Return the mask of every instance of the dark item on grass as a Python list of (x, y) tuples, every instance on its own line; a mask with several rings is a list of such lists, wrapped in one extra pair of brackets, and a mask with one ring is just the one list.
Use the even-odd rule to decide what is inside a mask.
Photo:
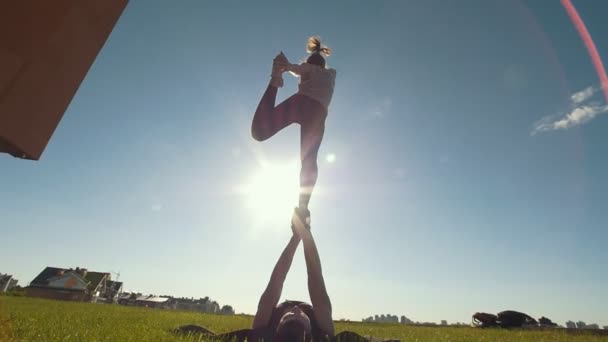
[(533, 318), (527, 314), (510, 310), (506, 310), (508, 311), (503, 311), (497, 314), (498, 322), (499, 325), (504, 328), (517, 328), (525, 326), (537, 326), (538, 322)]
[(540, 326), (549, 327), (557, 327), (558, 325), (550, 320), (550, 319), (543, 316), (544, 317), (539, 318), (538, 322)]
[[(271, 342), (271, 337), (263, 332), (257, 332), (252, 329), (244, 329), (222, 334), (216, 334), (210, 330), (201, 326), (191, 324), (189, 325), (185, 325), (173, 330), (174, 334), (185, 335), (201, 335), (208, 338), (211, 341), (220, 341), (253, 342)], [(400, 340), (392, 339), (383, 340), (369, 336), (362, 336), (356, 333), (348, 331), (342, 331), (330, 340), (325, 340), (328, 342), (400, 342)]]
[(511, 310), (503, 311), (495, 315), (487, 313), (475, 313), (472, 318), (472, 322), (474, 326), (485, 328), (488, 327), (499, 326), (503, 328), (517, 328), (527, 326), (538, 326), (538, 322), (533, 318), (526, 314)]
[(481, 327), (483, 328), (488, 327), (497, 326), (498, 324), (498, 318), (496, 315), (488, 313), (478, 312), (472, 316), (472, 322), (474, 326)]
[(210, 330), (204, 327), (192, 324), (188, 324), (190, 325), (185, 325), (173, 330), (173, 333), (180, 335), (194, 336), (199, 335), (206, 337), (212, 341), (229, 341), (240, 342), (262, 340), (261, 338), (256, 338), (252, 329), (244, 329), (230, 332), (222, 334), (217, 334)]

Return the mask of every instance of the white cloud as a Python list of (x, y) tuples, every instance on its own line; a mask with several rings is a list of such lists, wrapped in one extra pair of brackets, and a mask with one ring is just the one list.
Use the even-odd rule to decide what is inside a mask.
[(588, 122), (600, 114), (608, 112), (608, 106), (588, 105), (584, 105), (575, 108), (564, 116), (554, 121), (549, 118), (543, 118), (534, 126), (533, 134), (544, 131), (565, 129)]
[(608, 112), (608, 105), (601, 105), (588, 101), (594, 94), (600, 90), (590, 86), (570, 96), (571, 104), (571, 110), (565, 114), (559, 117), (553, 116), (547, 116), (540, 119), (534, 126), (531, 134), (534, 135), (541, 132), (556, 130), (563, 130), (586, 123), (601, 114)]
[(575, 104), (579, 104), (586, 101), (588, 99), (594, 95), (597, 90), (591, 86), (575, 93), (571, 96), (571, 101)]
[(604, 113), (608, 111), (608, 106), (583, 106), (576, 108), (572, 111), (565, 117), (553, 123), (554, 129), (565, 129), (575, 125), (581, 124), (586, 122), (592, 119), (599, 114)]

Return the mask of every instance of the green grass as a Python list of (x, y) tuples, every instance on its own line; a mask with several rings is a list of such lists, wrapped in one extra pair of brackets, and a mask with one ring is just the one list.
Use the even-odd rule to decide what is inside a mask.
[[(219, 333), (249, 327), (253, 318), (249, 316), (223, 316), (195, 313), (99, 304), (53, 301), (30, 298), (1, 296), (0, 301), (0, 341), (198, 341), (199, 339), (188, 337), (179, 337), (172, 334), (171, 330), (183, 324), (199, 324)], [(396, 338), (406, 341), (608, 341), (608, 339), (586, 333), (573, 335), (562, 331), (535, 331), (488, 329), (445, 327), (424, 327), (404, 326), (396, 324), (350, 323), (336, 322), (337, 331), (350, 330), (366, 335), (383, 338)]]

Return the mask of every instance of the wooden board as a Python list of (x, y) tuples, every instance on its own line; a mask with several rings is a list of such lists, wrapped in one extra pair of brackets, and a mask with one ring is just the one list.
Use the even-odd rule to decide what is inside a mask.
[(70, 102), (127, 4), (128, 0), (20, 0), (3, 2), (0, 6), (0, 152), (6, 152), (16, 157), (35, 160), (40, 158)]

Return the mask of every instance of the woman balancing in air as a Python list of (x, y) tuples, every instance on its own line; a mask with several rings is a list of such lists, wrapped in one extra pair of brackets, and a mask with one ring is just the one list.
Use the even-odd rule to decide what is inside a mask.
[[(327, 68), (324, 56), (329, 56), (330, 49), (322, 46), (319, 37), (310, 37), (307, 44), (307, 51), (310, 55), (303, 64), (290, 64), (282, 52), (274, 58), (270, 82), (255, 112), (252, 124), (252, 137), (258, 141), (263, 141), (268, 139), (284, 128), (294, 123), (298, 123), (301, 128), (300, 146), (301, 150), (301, 163), (299, 205), (295, 211), (308, 228), (310, 224), (310, 213), (308, 206), (312, 191), (316, 183), (318, 174), (317, 155), (323, 138), (328, 108), (333, 94), (336, 74), (336, 70)], [(294, 75), (300, 77), (299, 91), (280, 104), (275, 106), (278, 89), (283, 86), (282, 72), (289, 71)]]

